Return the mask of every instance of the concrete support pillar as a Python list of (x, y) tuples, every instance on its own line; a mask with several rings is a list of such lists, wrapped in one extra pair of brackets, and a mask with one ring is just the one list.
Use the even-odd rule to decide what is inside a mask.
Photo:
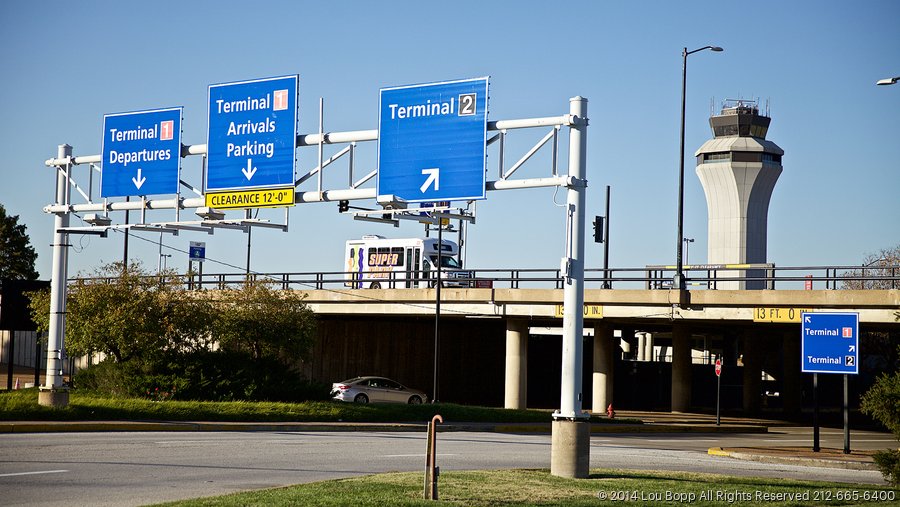
[(594, 329), (593, 354), (592, 393), (592, 402), (591, 406), (593, 414), (602, 414), (609, 404), (613, 403), (613, 376), (615, 353), (616, 349), (614, 345), (613, 328), (607, 324), (595, 324)]
[(802, 402), (801, 365), (801, 355), (800, 336), (795, 332), (785, 332), (782, 337), (783, 341), (783, 357), (782, 388), (781, 392), (784, 414), (791, 416), (796, 416), (800, 414)]
[(622, 340), (626, 345), (626, 356), (628, 359), (637, 360), (639, 353), (638, 342), (635, 336), (635, 329), (632, 327), (624, 327), (621, 331), (621, 336)]
[(551, 462), (551, 475), (568, 478), (588, 478), (590, 462), (590, 423), (586, 421), (580, 421), (555, 419), (552, 423)]
[(654, 361), (654, 352), (653, 337), (652, 333), (647, 332), (643, 333), (644, 343), (644, 355), (645, 361)]
[(527, 404), (527, 366), (528, 344), (528, 329), (527, 322), (523, 320), (506, 319), (506, 358), (504, 407), (510, 409), (525, 409)]
[(692, 350), (690, 329), (686, 324), (676, 323), (673, 327), (672, 336), (673, 348), (672, 355), (671, 412), (688, 412), (691, 405), (691, 376)]
[(760, 394), (762, 369), (761, 346), (760, 340), (754, 340), (749, 331), (745, 331), (742, 337), (743, 379), (743, 408), (745, 413), (750, 414), (757, 414), (760, 410)]

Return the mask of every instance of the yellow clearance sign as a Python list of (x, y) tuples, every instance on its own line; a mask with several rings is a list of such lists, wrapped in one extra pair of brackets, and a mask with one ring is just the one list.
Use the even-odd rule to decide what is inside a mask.
[[(602, 305), (593, 305), (585, 304), (583, 308), (583, 318), (588, 319), (599, 319), (603, 318), (603, 309)], [(564, 305), (556, 305), (555, 316), (558, 318), (563, 318)]]
[(801, 323), (801, 313), (814, 311), (810, 308), (770, 307), (755, 307), (753, 318), (754, 322), (785, 323)]
[(234, 191), (214, 193), (207, 193), (205, 196), (205, 203), (207, 207), (219, 209), (258, 208), (293, 206), (295, 203), (295, 193), (293, 188), (282, 188), (280, 189), (270, 189), (256, 190)]

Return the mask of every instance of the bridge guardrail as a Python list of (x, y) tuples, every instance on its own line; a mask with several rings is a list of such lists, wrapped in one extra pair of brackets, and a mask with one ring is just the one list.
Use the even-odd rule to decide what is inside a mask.
[[(684, 270), (690, 287), (696, 290), (720, 290), (725, 282), (749, 282), (764, 290), (843, 289), (900, 289), (900, 265), (866, 266), (782, 266), (769, 265), (739, 265), (723, 267), (697, 266), (685, 266)], [(642, 268), (585, 268), (585, 289), (670, 289), (674, 266), (651, 266)], [(460, 278), (455, 280), (469, 282), (471, 287), (511, 288), (551, 288), (562, 289), (564, 282), (558, 269), (525, 268), (469, 269), (471, 278)], [(279, 285), (284, 289), (352, 290), (354, 272), (319, 272), (250, 273), (250, 278), (256, 280), (264, 279)], [(223, 289), (242, 285), (248, 277), (245, 273), (224, 273), (202, 274), (190, 272), (171, 275), (172, 280), (191, 289)], [(385, 288), (420, 288), (432, 286), (435, 278), (421, 277), (406, 278), (406, 272), (391, 273), (381, 280)]]

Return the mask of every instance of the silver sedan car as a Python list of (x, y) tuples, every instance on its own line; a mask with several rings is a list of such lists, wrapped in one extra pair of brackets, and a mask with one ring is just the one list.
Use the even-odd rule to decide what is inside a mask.
[(427, 401), (427, 396), (424, 392), (414, 389), (408, 388), (397, 382), (383, 377), (363, 376), (332, 384), (331, 396), (333, 400), (358, 403), (385, 402), (417, 404), (421, 404)]

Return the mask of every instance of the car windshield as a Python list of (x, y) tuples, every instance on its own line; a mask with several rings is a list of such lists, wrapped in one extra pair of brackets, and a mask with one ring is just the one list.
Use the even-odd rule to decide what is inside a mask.
[[(457, 261), (455, 257), (441, 255), (441, 267), (444, 268), (460, 269), (461, 267)], [(437, 256), (431, 256), (430, 259), (433, 265), (437, 266)]]

